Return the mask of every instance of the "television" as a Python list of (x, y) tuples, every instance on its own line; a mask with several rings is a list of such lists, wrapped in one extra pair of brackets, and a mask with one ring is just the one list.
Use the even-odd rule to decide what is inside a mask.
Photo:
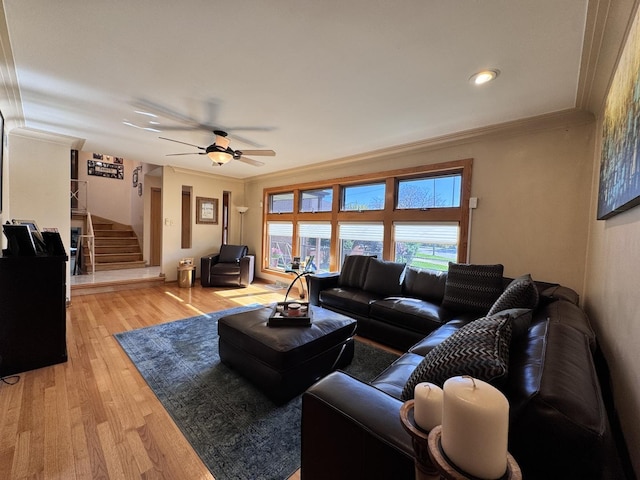
[(28, 225), (3, 224), (3, 232), (7, 239), (8, 245), (6, 252), (8, 256), (35, 256), (37, 253), (36, 247), (30, 230)]

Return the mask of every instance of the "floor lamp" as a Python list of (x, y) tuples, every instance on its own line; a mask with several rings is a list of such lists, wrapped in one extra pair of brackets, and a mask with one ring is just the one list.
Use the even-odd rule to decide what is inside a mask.
[(243, 219), (244, 215), (248, 210), (249, 208), (245, 206), (239, 206), (238, 205), (237, 210), (241, 217), (240, 234), (240, 243), (242, 246), (243, 242)]

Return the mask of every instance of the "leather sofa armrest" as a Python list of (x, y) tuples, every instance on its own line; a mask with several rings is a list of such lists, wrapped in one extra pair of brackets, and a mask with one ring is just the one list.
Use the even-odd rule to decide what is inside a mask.
[(308, 295), (308, 300), (309, 304), (317, 306), (320, 305), (319, 297), (320, 291), (331, 288), (337, 287), (340, 274), (339, 272), (329, 272), (327, 273), (323, 273), (307, 275), (306, 276)]
[(211, 268), (217, 262), (219, 258), (219, 253), (215, 253), (205, 256), (201, 257), (200, 273), (200, 277), (201, 285), (205, 287), (211, 286), (210, 278), (210, 274)]
[(245, 287), (249, 285), (254, 281), (255, 267), (255, 255), (246, 255), (240, 259), (240, 286)]
[(412, 439), (402, 426), (399, 413), (403, 402), (370, 385), (362, 382), (339, 370), (327, 376), (308, 389), (303, 395), (302, 402), (301, 447), (301, 475), (304, 480), (335, 478), (413, 478), (414, 474)]

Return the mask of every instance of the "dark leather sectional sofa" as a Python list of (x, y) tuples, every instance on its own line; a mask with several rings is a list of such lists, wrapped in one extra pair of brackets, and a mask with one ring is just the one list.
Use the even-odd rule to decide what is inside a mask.
[[(403, 388), (415, 369), (430, 351), (482, 314), (449, 308), (446, 300), (447, 274), (407, 269), (402, 265), (366, 257), (346, 258), (341, 274), (321, 274), (308, 277), (310, 302), (358, 319), (358, 334), (406, 352), (370, 383), (364, 383), (340, 371), (332, 373), (307, 390), (303, 396), (302, 419), (302, 480), (352, 478), (415, 478), (412, 444), (399, 419)], [(509, 450), (521, 467), (525, 479), (625, 479), (611, 427), (596, 366), (597, 340), (586, 315), (578, 304), (578, 295), (571, 289), (555, 284), (535, 282), (538, 304), (530, 316), (530, 326), (511, 340), (508, 358), (508, 372), (500, 388), (510, 402)], [(502, 279), (503, 285), (508, 285), (511, 279)]]

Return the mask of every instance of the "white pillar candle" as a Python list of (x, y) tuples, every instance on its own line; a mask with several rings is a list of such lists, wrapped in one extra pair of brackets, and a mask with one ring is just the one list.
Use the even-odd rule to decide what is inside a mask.
[(458, 467), (470, 475), (484, 479), (498, 479), (505, 474), (507, 466), (508, 424), (509, 407), (508, 400), (500, 391), (486, 382), (466, 376), (459, 376), (448, 379), (443, 386), (443, 411), (441, 441), (443, 449), (449, 459)]
[(434, 384), (426, 382), (423, 382), (416, 385), (414, 392), (414, 418), (417, 425), (427, 432), (436, 426), (441, 424), (442, 418), (443, 392), (441, 388)]

